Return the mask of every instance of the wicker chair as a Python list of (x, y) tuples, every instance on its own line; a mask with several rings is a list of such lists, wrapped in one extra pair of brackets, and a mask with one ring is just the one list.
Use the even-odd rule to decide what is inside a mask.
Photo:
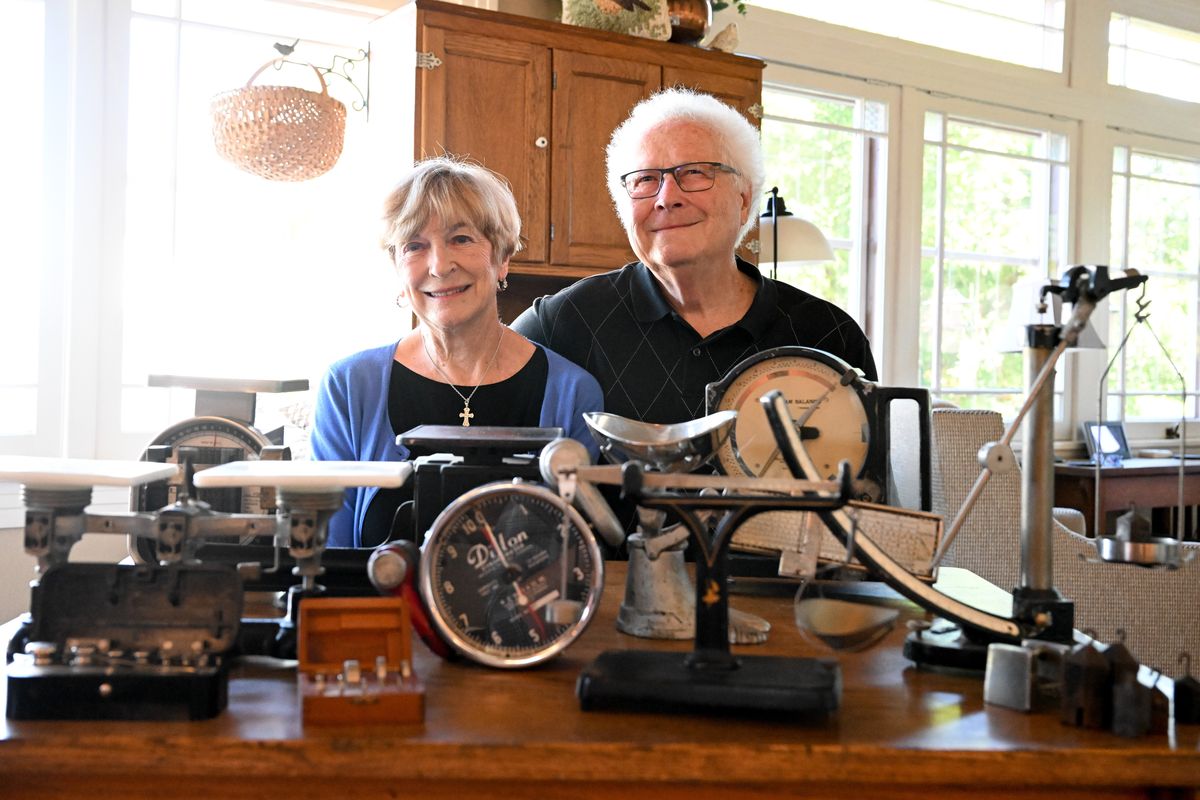
[[(1054, 509), (1053, 574), (1056, 589), (1075, 602), (1075, 628), (1094, 632), (1102, 642), (1119, 641), (1118, 629), (1125, 632), (1124, 644), (1141, 663), (1176, 677), (1183, 674), (1177, 660), (1181, 652), (1191, 653), (1193, 660), (1200, 659), (1200, 558), (1187, 559), (1200, 553), (1200, 545), (1185, 545), (1185, 563), (1177, 570), (1148, 569), (1131, 565), (1099, 563), (1092, 541), (1085, 536), (1082, 513), (1068, 509)], [(1011, 590), (1019, 581), (1020, 539), (1020, 474), (1016, 472), (993, 476), (942, 563), (966, 568), (1000, 587)], [(952, 520), (981, 470), (975, 456), (982, 445), (1002, 438), (1003, 424), (999, 413), (979, 410), (935, 409), (932, 413), (932, 473), (933, 511)]]

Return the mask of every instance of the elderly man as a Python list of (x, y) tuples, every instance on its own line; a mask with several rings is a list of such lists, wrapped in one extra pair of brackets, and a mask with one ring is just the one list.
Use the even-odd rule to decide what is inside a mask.
[(831, 352), (876, 379), (870, 345), (859, 326), (842, 309), (784, 283), (763, 277), (754, 266), (734, 256), (736, 247), (756, 223), (764, 173), (758, 131), (735, 110), (708, 95), (670, 88), (640, 103), (613, 134), (607, 149), (608, 188), (638, 261), (611, 272), (583, 279), (554, 295), (540, 298), (512, 326), (530, 339), (557, 351), (595, 375), (604, 390), (606, 411), (659, 424), (699, 418), (705, 411), (704, 386), (723, 377), (735, 364), (759, 351), (785, 345), (803, 345)]

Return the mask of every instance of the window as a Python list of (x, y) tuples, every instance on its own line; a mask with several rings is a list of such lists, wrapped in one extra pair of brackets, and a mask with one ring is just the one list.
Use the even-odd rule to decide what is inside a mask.
[(38, 363), (44, 351), (40, 344), (42, 286), (47, 274), (44, 249), (44, 161), (43, 157), (45, 4), (40, 0), (16, 0), (0, 5), (0, 50), (10, 64), (21, 66), (19, 78), (6, 82), (6, 123), (0, 127), (0, 185), (8, 188), (0, 194), (0, 293), (0, 401), (0, 434), (9, 450), (21, 449), (50, 423), (39, 417), (39, 381), (44, 377)]
[[(291, 60), (329, 67), (335, 55), (353, 59), (366, 44), (366, 15), (279, 2), (168, 2), (140, 0), (130, 22), (124, 237), (120, 267), (121, 321), (119, 418), (102, 427), (121, 432), (102, 444), (111, 453), (133, 457), (152, 433), (193, 412), (191, 391), (146, 387), (151, 373), (227, 378), (308, 378), (314, 385), (331, 360), (395, 336), (408, 319), (392, 306), (391, 273), (376, 245), (378, 210), (387, 184), (400, 176), (372, 176), (363, 113), (352, 106), (361, 99), (347, 81), (328, 76), (328, 91), (348, 106), (343, 156), (330, 172), (304, 182), (272, 182), (239, 170), (216, 154), (210, 130), (209, 101), (215, 94), (243, 86), (257, 67), (278, 56), (272, 44), (301, 39)], [(259, 85), (287, 85), (320, 91), (316, 71), (300, 64), (266, 68), (254, 81)], [(269, 414), (273, 403), (294, 402), (295, 397), (260, 397), (260, 409)], [(366, 72), (355, 77), (365, 91)]]
[(1109, 29), (1108, 80), (1110, 84), (1195, 102), (1200, 101), (1200, 32), (1180, 29), (1121, 14), (1112, 14)]
[(838, 0), (752, 0), (752, 5), (803, 16), (838, 25), (1009, 63), (1057, 72), (1062, 70), (1065, 20), (1065, 0)]
[[(768, 186), (777, 186), (790, 212), (817, 225), (830, 242), (836, 260), (828, 263), (779, 262), (778, 278), (841, 306), (865, 326), (868, 306), (866, 291), (877, 255), (884, 208), (872, 208), (870, 198), (878, 192), (886, 177), (888, 110), (886, 104), (861, 98), (809, 92), (769, 85), (764, 87), (762, 133)], [(761, 264), (765, 272), (773, 265)]]
[[(1106, 419), (1148, 420), (1174, 420), (1197, 415), (1198, 358), (1197, 343), (1200, 326), (1200, 156), (1191, 159), (1166, 156), (1127, 146), (1114, 147), (1112, 186), (1112, 267), (1122, 269), (1129, 267), (1149, 276), (1143, 299), (1137, 289), (1109, 302), (1109, 353), (1113, 354), (1127, 332), (1128, 342), (1109, 372), (1107, 383), (1108, 399)], [(1137, 312), (1147, 313), (1149, 326), (1134, 324)]]
[(1019, 406), (1025, 388), (1020, 334), (1032, 302), (1034, 285), (1059, 275), (1066, 264), (1068, 179), (1066, 136), (1056, 132), (1012, 126), (933, 111), (925, 114), (925, 133), (921, 233), (920, 382), (942, 398), (964, 407), (996, 409), (1010, 417)]

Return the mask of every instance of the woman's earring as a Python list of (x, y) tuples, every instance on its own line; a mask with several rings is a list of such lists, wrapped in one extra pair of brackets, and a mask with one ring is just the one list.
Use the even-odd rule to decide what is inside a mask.
[(395, 304), (398, 308), (403, 309), (407, 307), (407, 297), (405, 291), (400, 291), (402, 292), (398, 293), (395, 299)]
[(498, 291), (502, 292), (506, 291), (508, 287), (508, 283), (506, 278), (503, 278), (498, 281)]

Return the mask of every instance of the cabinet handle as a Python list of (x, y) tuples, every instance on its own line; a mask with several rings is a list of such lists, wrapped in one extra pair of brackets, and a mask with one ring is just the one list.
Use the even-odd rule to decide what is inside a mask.
[(536, 147), (544, 149), (548, 146), (548, 140), (545, 136), (541, 136), (536, 139), (534, 143)]

